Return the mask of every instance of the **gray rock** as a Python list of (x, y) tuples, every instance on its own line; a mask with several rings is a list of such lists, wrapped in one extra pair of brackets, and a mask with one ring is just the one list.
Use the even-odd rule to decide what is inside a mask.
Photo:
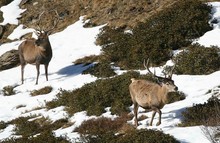
[(0, 57), (0, 71), (12, 68), (17, 66), (20, 65), (19, 54), (18, 55), (18, 50), (11, 50), (9, 51), (8, 51), (2, 55)]
[(0, 40), (4, 32), (4, 28), (1, 24), (0, 27)]

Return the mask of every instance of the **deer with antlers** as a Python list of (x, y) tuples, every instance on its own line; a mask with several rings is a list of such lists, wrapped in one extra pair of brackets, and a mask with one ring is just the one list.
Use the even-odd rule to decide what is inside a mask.
[[(52, 50), (50, 42), (48, 37), (49, 35), (56, 26), (58, 22), (59, 18), (55, 21), (54, 19), (54, 23), (53, 27), (47, 30), (44, 30), (38, 25), (39, 30), (35, 30), (35, 34), (36, 34), (38, 38), (36, 39), (28, 39), (24, 41), (20, 44), (18, 48), (20, 61), (21, 65), (21, 80), (23, 85), (24, 79), (24, 68), (27, 63), (36, 65), (37, 73), (36, 85), (37, 83), (38, 85), (38, 80), (40, 72), (40, 66), (42, 63), (45, 67), (45, 72), (47, 82), (48, 80), (48, 66), (53, 54), (52, 55)], [(40, 21), (41, 17), (44, 13), (45, 12), (42, 12), (39, 17), (38, 21)]]
[(139, 106), (145, 109), (148, 109), (153, 110), (152, 117), (150, 122), (150, 126), (152, 126), (153, 120), (156, 113), (160, 114), (159, 115), (159, 120), (157, 124), (156, 123), (157, 126), (161, 124), (161, 115), (162, 113), (160, 109), (162, 109), (167, 102), (167, 96), (169, 92), (173, 92), (178, 90), (178, 87), (175, 85), (173, 80), (172, 79), (172, 71), (171, 74), (167, 77), (161, 77), (154, 74), (149, 70), (149, 58), (146, 65), (144, 61), (144, 66), (148, 71), (149, 73), (155, 77), (158, 81), (158, 83), (153, 82), (151, 81), (140, 79), (140, 80), (132, 78), (131, 81), (133, 82), (129, 85), (129, 89), (132, 101), (134, 105), (135, 125), (137, 128), (138, 124), (137, 116), (138, 112), (138, 108)]

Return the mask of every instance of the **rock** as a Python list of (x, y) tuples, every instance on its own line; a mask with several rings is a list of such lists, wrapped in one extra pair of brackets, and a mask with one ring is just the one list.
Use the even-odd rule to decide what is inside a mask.
[(18, 55), (18, 50), (11, 50), (9, 51), (8, 51), (2, 55), (0, 57), (0, 71), (12, 68), (17, 66), (20, 65), (19, 54)]
[(4, 28), (1, 24), (0, 27), (0, 40), (3, 35), (4, 31)]

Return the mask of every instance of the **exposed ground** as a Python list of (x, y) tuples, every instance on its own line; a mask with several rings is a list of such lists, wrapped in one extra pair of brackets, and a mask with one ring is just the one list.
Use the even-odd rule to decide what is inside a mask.
[[(23, 0), (19, 7), (27, 10), (21, 15), (23, 16), (19, 19), (19, 23), (29, 27), (37, 28), (37, 24), (46, 29), (50, 28), (52, 24), (53, 26), (54, 17), (57, 16), (54, 10), (56, 10), (58, 15), (60, 20), (58, 25), (54, 32), (61, 31), (69, 25), (77, 21), (80, 16), (84, 16), (85, 20), (89, 20), (85, 26), (93, 26), (103, 24), (107, 24), (114, 27), (120, 27), (131, 28), (135, 26), (138, 22), (145, 21), (149, 17), (153, 15), (165, 7), (168, 7), (179, 0), (141, 0), (137, 1), (133, 0), (120, 0), (122, 1), (114, 0), (73, 0), (75, 1), (69, 0)], [(4, 27), (4, 34), (1, 39), (2, 43), (8, 41), (7, 37), (15, 27), (14, 25), (8, 25)], [(40, 22), (38, 21), (39, 15), (41, 15), (44, 10), (45, 12), (41, 18)]]

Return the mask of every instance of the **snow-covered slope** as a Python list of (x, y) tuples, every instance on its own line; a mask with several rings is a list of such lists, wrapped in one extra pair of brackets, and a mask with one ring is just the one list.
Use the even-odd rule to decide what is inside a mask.
[[(44, 109), (28, 112), (35, 108), (44, 106), (46, 101), (51, 101), (59, 91), (60, 88), (67, 89), (72, 89), (80, 87), (85, 84), (96, 80), (96, 78), (90, 75), (82, 75), (81, 73), (84, 69), (88, 68), (81, 65), (73, 65), (72, 62), (79, 58), (90, 55), (96, 55), (100, 54), (100, 47), (94, 44), (96, 35), (99, 33), (99, 30), (102, 26), (91, 28), (83, 28), (82, 17), (79, 21), (71, 25), (64, 30), (49, 37), (53, 48), (53, 57), (49, 66), (49, 81), (45, 82), (44, 67), (41, 67), (41, 73), (39, 79), (39, 85), (35, 85), (36, 75), (36, 71), (35, 66), (27, 65), (25, 69), (25, 83), (21, 86), (20, 75), (20, 66), (15, 68), (0, 72), (0, 89), (8, 85), (14, 85), (15, 87), (16, 95), (10, 96), (4, 96), (0, 93), (0, 121), (8, 121), (21, 116), (26, 116), (32, 114), (42, 114), (42, 116), (48, 117), (54, 121), (66, 117), (67, 115), (63, 109), (63, 107), (59, 107), (48, 111)], [(194, 104), (199, 103), (204, 103), (212, 95), (206, 94), (208, 90), (216, 88), (220, 85), (220, 71), (218, 71), (209, 75), (194, 76), (186, 75), (174, 75), (173, 78), (180, 91), (184, 92), (187, 96), (185, 100), (166, 105), (162, 110), (163, 113), (162, 118), (162, 123), (159, 127), (154, 126), (150, 127), (146, 124), (149, 119), (143, 120), (138, 128), (151, 128), (161, 130), (172, 135), (180, 141), (190, 143), (209, 143), (209, 141), (198, 126), (192, 127), (179, 127), (175, 126), (181, 121), (181, 113), (186, 107), (190, 107)], [(78, 137), (78, 133), (72, 133), (72, 131), (76, 126), (80, 125), (82, 121), (92, 117), (88, 117), (85, 112), (79, 112), (70, 118), (75, 124), (67, 128), (55, 131), (56, 135), (66, 135), (71, 139)], [(21, 0), (15, 0), (7, 6), (1, 8), (5, 15), (12, 15), (15, 17), (9, 16), (5, 16), (5, 21), (1, 25), (8, 23), (13, 24), (24, 10), (20, 10), (17, 5), (19, 4)], [(212, 45), (216, 45), (220, 47), (219, 36), (220, 38), (220, 28), (218, 24), (216, 24), (214, 29), (206, 33), (206, 34), (196, 41), (197, 42), (206, 46)], [(53, 87), (53, 91), (46, 95), (36, 96), (34, 97), (30, 96), (30, 91), (44, 87), (49, 85)], [(16, 41), (11, 43), (7, 43), (0, 46), (0, 55), (9, 50), (13, 49), (17, 49), (21, 41)], [(13, 126), (11, 125), (4, 130), (0, 131), (0, 140), (7, 138), (13, 134)], [(18, 26), (18, 28), (11, 34), (11, 38), (15, 39), (20, 37), (22, 33), (26, 33), (28, 29), (22, 29), (22, 26)], [(213, 16), (219, 19), (220, 11), (220, 3), (212, 3), (215, 12)], [(9, 14), (7, 9), (13, 9), (17, 15), (10, 13)], [(145, 114), (151, 117), (151, 112), (147, 113), (141, 113), (138, 115)], [(21, 105), (26, 105), (22, 108), (15, 108)], [(111, 116), (108, 112), (104, 116)], [(158, 116), (156, 116), (155, 123), (156, 121)], [(133, 123), (133, 120), (128, 122)]]

